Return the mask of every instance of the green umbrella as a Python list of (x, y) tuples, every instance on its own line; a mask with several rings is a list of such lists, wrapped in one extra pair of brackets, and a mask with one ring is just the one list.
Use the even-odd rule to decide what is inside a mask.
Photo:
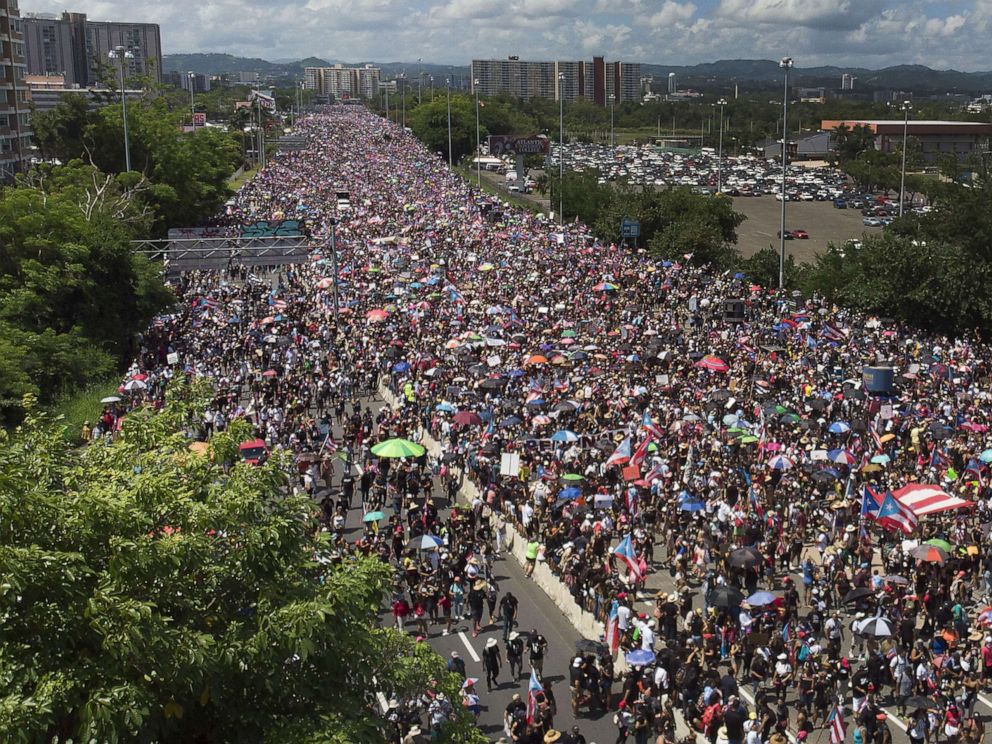
[(585, 480), (584, 476), (577, 474), (573, 473), (569, 473), (562, 476), (562, 480), (569, 481), (580, 481)]
[(658, 450), (658, 445), (653, 442), (649, 444), (648, 451), (651, 452), (657, 452)]
[(740, 441), (741, 444), (748, 444), (753, 443), (758, 441), (758, 437), (753, 435), (749, 435), (741, 438)]
[(577, 337), (577, 331), (569, 329), (562, 333), (562, 338), (573, 338)]
[(408, 440), (399, 438), (382, 441), (371, 448), (372, 454), (378, 457), (392, 458), (415, 457), (421, 457), (425, 452), (425, 447)]
[(733, 427), (728, 429), (727, 428), (727, 433), (741, 435), (746, 435), (747, 431), (739, 427)]
[(953, 548), (952, 544), (945, 540), (937, 538), (926, 540), (925, 544), (933, 546), (938, 547), (949, 553), (953, 552)]
[(363, 522), (366, 523), (376, 522), (385, 519), (385, 514), (380, 511), (373, 511), (365, 514), (363, 518)]

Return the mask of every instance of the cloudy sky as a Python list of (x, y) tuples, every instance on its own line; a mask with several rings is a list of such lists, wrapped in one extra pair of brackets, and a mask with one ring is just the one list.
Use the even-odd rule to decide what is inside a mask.
[(273, 60), (313, 56), (346, 61), (427, 61), (445, 64), (464, 64), (474, 57), (503, 57), (511, 53), (533, 59), (587, 58), (595, 54), (635, 61), (668, 64), (690, 64), (721, 59), (794, 57), (798, 67), (827, 64), (873, 67), (910, 63), (972, 71), (992, 69), (992, 0), (671, 0), (175, 0), (158, 3), (111, 0), (21, 0), (21, 12), (83, 11), (95, 20), (117, 19), (160, 23), (165, 52), (224, 52)]

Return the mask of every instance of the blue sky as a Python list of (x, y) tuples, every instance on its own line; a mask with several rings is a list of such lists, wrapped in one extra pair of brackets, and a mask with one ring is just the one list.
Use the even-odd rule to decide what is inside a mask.
[(665, 64), (690, 64), (720, 59), (793, 57), (798, 67), (826, 64), (873, 67), (913, 63), (972, 71), (992, 69), (992, 0), (665, 0), (174, 0), (168, 3), (142, 3), (129, 0), (21, 0), (21, 12), (72, 10), (86, 12), (93, 18), (158, 22), (161, 26), (165, 52), (213, 51), (275, 59), (317, 56), (348, 61), (427, 61), (445, 64), (466, 64), (472, 57), (503, 57), (511, 53), (533, 59), (582, 59), (599, 53), (610, 58)]

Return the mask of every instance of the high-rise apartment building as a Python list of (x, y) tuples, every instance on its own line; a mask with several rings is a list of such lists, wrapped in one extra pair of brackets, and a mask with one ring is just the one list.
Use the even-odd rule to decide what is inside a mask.
[(0, 182), (10, 181), (16, 173), (24, 170), (30, 154), (30, 131), (28, 94), (28, 87), (24, 78), (26, 73), (25, 51), (17, 0), (0, 0)]
[(124, 46), (133, 55), (126, 60), (127, 68), (124, 74), (147, 76), (158, 82), (162, 82), (162, 53), (159, 25), (149, 23), (130, 23), (107, 21), (90, 21), (84, 13), (64, 12), (61, 17), (50, 14), (31, 14), (23, 19), (28, 72), (39, 75), (64, 75), (67, 85), (90, 87), (98, 85), (108, 69), (108, 53), (117, 46)]
[(595, 57), (592, 62), (580, 61), (559, 61), (555, 62), (525, 61), (512, 57), (505, 60), (473, 60), (471, 78), (480, 95), (489, 96), (504, 94), (526, 99), (533, 98), (563, 99), (569, 101), (581, 99), (593, 101), (599, 105), (607, 105), (610, 93), (617, 96), (616, 102), (640, 100), (640, 65), (620, 62), (605, 63), (602, 57)]
[(347, 97), (372, 98), (378, 94), (380, 86), (380, 69), (369, 65), (362, 67), (347, 67), (339, 64), (331, 67), (309, 67), (304, 69), (304, 87), (321, 95), (329, 95), (336, 98)]
[(841, 80), (841, 90), (853, 90), (856, 78), (852, 75), (847, 73), (843, 73)]

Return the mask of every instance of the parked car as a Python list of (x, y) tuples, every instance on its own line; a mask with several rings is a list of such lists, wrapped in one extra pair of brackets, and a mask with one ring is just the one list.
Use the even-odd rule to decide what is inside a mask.
[(833, 206), (838, 209), (847, 209), (847, 202), (842, 199), (835, 199), (833, 202)]
[(871, 227), (878, 227), (882, 225), (881, 220), (876, 217), (863, 217), (863, 225)]
[[(794, 239), (794, 236), (792, 232), (787, 229), (784, 234), (784, 239), (789, 240)], [(782, 231), (777, 231), (776, 237), (783, 237)]]
[(792, 237), (796, 239), (809, 239), (809, 235), (807, 231), (803, 229), (794, 229), (792, 232)]
[(269, 455), (269, 449), (266, 444), (262, 439), (245, 440), (239, 445), (239, 449), (242, 460), (248, 464), (257, 466), (265, 463)]

